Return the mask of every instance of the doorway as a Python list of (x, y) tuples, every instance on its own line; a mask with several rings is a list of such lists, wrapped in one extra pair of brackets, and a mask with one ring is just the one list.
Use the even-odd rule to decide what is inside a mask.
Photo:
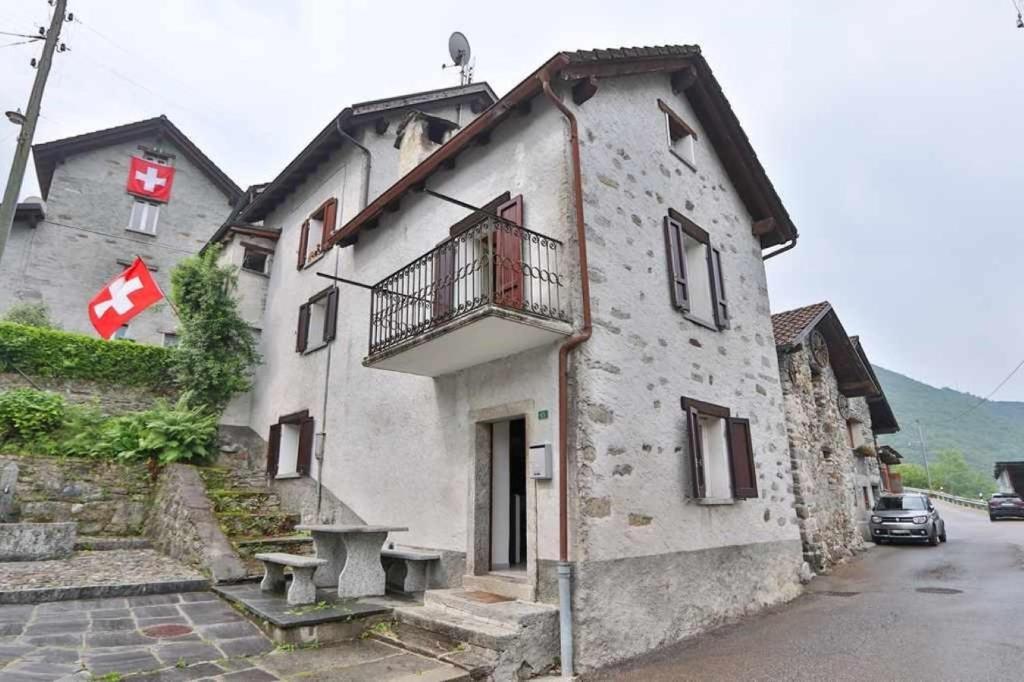
[(527, 498), (526, 475), (526, 426), (524, 418), (491, 423), (491, 450), (490, 568), (491, 572), (525, 572), (527, 563)]

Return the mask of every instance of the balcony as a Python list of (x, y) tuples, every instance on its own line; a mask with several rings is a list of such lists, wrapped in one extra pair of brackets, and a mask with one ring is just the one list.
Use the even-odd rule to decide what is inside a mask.
[(426, 376), (439, 376), (555, 342), (571, 334), (565, 288), (559, 270), (563, 243), (497, 218), (488, 218), (444, 242), (373, 286), (371, 296), (369, 352), (364, 361), (365, 366)]

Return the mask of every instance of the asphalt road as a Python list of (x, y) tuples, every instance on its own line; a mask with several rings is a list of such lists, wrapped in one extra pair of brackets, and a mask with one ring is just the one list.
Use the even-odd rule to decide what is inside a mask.
[(939, 547), (878, 545), (826, 577), (815, 578), (808, 586), (807, 593), (793, 602), (615, 669), (586, 679), (654, 682), (686, 680), (910, 680), (1020, 680), (1024, 663), (1024, 521), (1013, 520), (991, 523), (985, 513), (939, 503), (939, 509), (947, 523), (948, 543)]

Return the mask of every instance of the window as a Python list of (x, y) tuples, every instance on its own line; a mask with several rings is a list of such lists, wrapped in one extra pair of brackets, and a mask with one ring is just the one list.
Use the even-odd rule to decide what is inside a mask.
[(169, 332), (165, 332), (163, 335), (163, 347), (168, 348), (172, 348), (177, 346), (179, 342), (179, 337), (177, 333)]
[(693, 497), (708, 503), (758, 497), (755, 465), (748, 419), (731, 417), (729, 409), (689, 398), (682, 398), (682, 407), (686, 416), (688, 445)]
[(852, 418), (846, 420), (848, 445), (851, 449), (855, 449), (864, 444), (861, 432), (861, 422)]
[(659, 99), (658, 104), (665, 116), (668, 141), (670, 152), (682, 161), (692, 170), (696, 171), (695, 146), (697, 135), (693, 129), (663, 101)]
[(155, 235), (159, 216), (160, 204), (139, 199), (134, 199), (127, 229), (151, 235)]
[(711, 247), (709, 233), (671, 208), (665, 219), (666, 247), (672, 299), (673, 305), (691, 320), (709, 328), (722, 330), (729, 327), (729, 306), (726, 298), (721, 251)]
[(304, 353), (314, 351), (325, 346), (336, 337), (336, 326), (338, 295), (338, 288), (330, 287), (317, 293), (299, 308), (296, 342), (296, 352)]
[(270, 252), (251, 246), (244, 246), (242, 262), (242, 269), (261, 274), (267, 274), (269, 268)]
[(115, 339), (130, 340), (129, 333), (129, 324), (124, 324), (116, 331), (113, 337)]
[[(301, 269), (324, 252), (328, 238), (332, 235), (336, 227), (338, 200), (332, 197), (326, 201), (301, 224), (297, 268)], [(318, 240), (312, 250), (310, 246), (310, 234)]]
[(314, 437), (314, 419), (310, 417), (307, 409), (287, 415), (281, 416), (278, 422), (270, 427), (267, 458), (267, 474), (272, 478), (290, 478), (309, 475), (312, 458)]
[(144, 159), (153, 163), (170, 166), (172, 156), (153, 151), (146, 151), (142, 154)]

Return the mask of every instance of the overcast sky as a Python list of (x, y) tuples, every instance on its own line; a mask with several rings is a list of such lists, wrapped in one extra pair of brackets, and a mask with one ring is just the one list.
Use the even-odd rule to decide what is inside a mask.
[[(165, 113), (241, 186), (269, 180), (343, 107), (351, 103), (458, 83), (455, 71), (441, 71), (451, 30), (467, 33), (476, 56), (476, 76), (503, 94), (557, 50), (680, 43), (700, 44), (801, 234), (798, 248), (768, 263), (773, 309), (778, 311), (826, 299), (834, 304), (849, 334), (860, 334), (873, 362), (935, 385), (986, 395), (1024, 356), (1024, 320), (1020, 298), (1024, 245), (1024, 30), (1016, 29), (1011, 0), (924, 2), (702, 2), (518, 1), (493, 10), (467, 0), (419, 2), (296, 0), (68, 0), (77, 21), (64, 26), (68, 52), (58, 55), (47, 89), (37, 143)], [(0, 108), (25, 107), (34, 72), (27, 64), (40, 45), (0, 47)], [(31, 33), (48, 18), (46, 0), (0, 0), (0, 31)], [(0, 119), (0, 179), (8, 170), (17, 130)], [(1024, 400), (1024, 370), (995, 397)], [(21, 196), (37, 193), (34, 174), (30, 174)], [(0, 46), (18, 39), (0, 35)]]

